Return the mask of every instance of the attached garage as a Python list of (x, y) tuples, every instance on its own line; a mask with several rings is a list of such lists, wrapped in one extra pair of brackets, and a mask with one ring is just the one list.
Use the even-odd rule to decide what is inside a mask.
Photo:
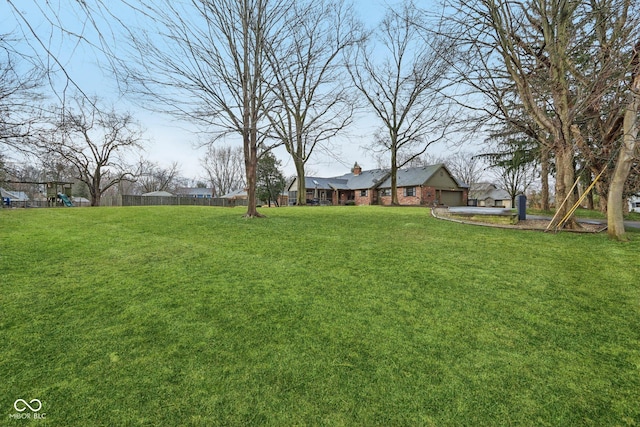
[[(397, 198), (400, 205), (412, 205), (431, 206), (435, 203), (451, 206), (466, 206), (468, 186), (459, 183), (451, 174), (444, 164), (434, 165), (397, 170)], [(391, 177), (389, 176), (377, 186), (380, 203), (386, 205), (391, 204)]]
[(467, 205), (463, 201), (463, 191), (456, 191), (438, 190), (440, 194), (440, 203), (444, 205), (451, 206), (462, 206)]

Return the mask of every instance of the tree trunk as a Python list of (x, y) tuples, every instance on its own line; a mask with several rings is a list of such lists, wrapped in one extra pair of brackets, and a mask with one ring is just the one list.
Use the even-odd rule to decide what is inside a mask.
[(296, 170), (297, 178), (297, 190), (296, 205), (301, 206), (306, 205), (306, 187), (304, 169), (305, 162), (297, 156), (293, 155), (294, 162)]
[(549, 149), (545, 146), (541, 146), (541, 180), (542, 184), (541, 193), (541, 207), (543, 211), (550, 211), (549, 194), (549, 154)]
[(638, 122), (638, 113), (640, 109), (640, 74), (635, 76), (631, 89), (630, 102), (625, 111), (623, 129), (623, 140), (615, 167), (609, 190), (607, 218), (608, 222), (608, 235), (612, 238), (618, 240), (629, 240), (625, 233), (623, 213), (624, 196), (624, 186), (630, 170), (634, 157), (640, 125)]
[(90, 206), (94, 207), (96, 206), (100, 206), (101, 196), (101, 170), (100, 166), (97, 166), (94, 172), (94, 174), (91, 180), (91, 186), (90, 190), (91, 198), (91, 202)]
[[(575, 181), (574, 158), (573, 147), (564, 145), (556, 151), (556, 164), (557, 168), (556, 185), (556, 223), (562, 220), (569, 212), (575, 203), (575, 194), (572, 189)], [(572, 214), (564, 223), (563, 228), (575, 229), (579, 227)]]
[(257, 174), (257, 149), (256, 144), (249, 143), (249, 146), (245, 148), (245, 166), (247, 182), (247, 211), (244, 216), (248, 218), (261, 217), (262, 215), (257, 212), (256, 188)]
[(594, 210), (595, 206), (594, 201), (594, 192), (592, 191), (591, 190), (587, 196), (587, 209), (592, 210)]
[(596, 184), (595, 188), (599, 196), (598, 205), (598, 209), (602, 214), (607, 214), (608, 208), (608, 190), (606, 187), (607, 183), (603, 181), (604, 175)]
[(93, 207), (100, 206), (101, 198), (101, 196), (99, 188), (95, 187), (90, 189), (90, 198), (91, 198), (90, 202), (90, 206)]
[(399, 205), (397, 193), (397, 150), (394, 146), (391, 151), (391, 205)]

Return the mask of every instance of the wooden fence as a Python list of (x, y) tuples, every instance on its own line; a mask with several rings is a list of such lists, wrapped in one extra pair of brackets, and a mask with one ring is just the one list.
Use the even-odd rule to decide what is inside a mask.
[[(176, 205), (199, 206), (234, 207), (235, 206), (247, 206), (247, 199), (207, 198), (177, 197), (137, 196), (139, 195), (121, 195), (117, 196), (102, 196), (100, 206), (106, 207), (117, 206), (163, 206)], [(45, 200), (11, 201), (10, 205), (6, 205), (4, 200), (0, 199), (0, 208), (21, 208), (44, 207), (61, 207), (63, 204), (52, 204)], [(74, 207), (89, 206), (88, 202), (81, 202), (73, 201)]]
[(184, 197), (166, 196), (168, 197), (149, 196), (123, 195), (112, 198), (108, 201), (104, 200), (103, 206), (162, 206), (177, 205), (200, 206), (209, 206), (226, 207), (243, 206), (247, 206), (247, 200), (239, 199), (215, 198), (204, 198)]

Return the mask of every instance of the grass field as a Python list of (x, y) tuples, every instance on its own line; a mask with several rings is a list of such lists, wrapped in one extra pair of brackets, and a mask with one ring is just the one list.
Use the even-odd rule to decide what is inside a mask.
[[(640, 233), (633, 233), (631, 243), (611, 242), (605, 235), (551, 234), (468, 226), (432, 219), (426, 209), (365, 207), (264, 209), (267, 219), (243, 220), (244, 209), (193, 207), (0, 210), (0, 425), (103, 426), (317, 425), (400, 426), (524, 425), (529, 426), (640, 426)], [(37, 413), (19, 412), (13, 407), (17, 399), (39, 399), (43, 406)]]

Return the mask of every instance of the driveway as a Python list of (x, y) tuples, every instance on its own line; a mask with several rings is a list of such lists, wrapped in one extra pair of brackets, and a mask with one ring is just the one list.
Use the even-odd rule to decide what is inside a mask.
[[(608, 221), (604, 220), (596, 219), (591, 219), (577, 218), (578, 222), (590, 224), (597, 224), (606, 225)], [(640, 228), (640, 221), (624, 221), (625, 227), (634, 228)], [(552, 219), (551, 217), (532, 215), (527, 215), (527, 219), (542, 220), (546, 220), (551, 221)]]

